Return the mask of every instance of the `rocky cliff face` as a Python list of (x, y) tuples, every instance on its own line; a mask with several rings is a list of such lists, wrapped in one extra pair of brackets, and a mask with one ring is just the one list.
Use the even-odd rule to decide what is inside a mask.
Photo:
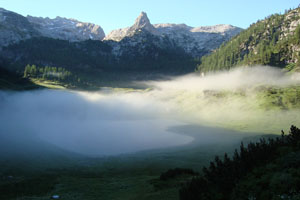
[(0, 47), (2, 46), (6, 46), (13, 43), (18, 42), (18, 41), (28, 39), (34, 36), (39, 36), (40, 34), (26, 18), (16, 13), (8, 11), (4, 9), (0, 8)]
[(104, 40), (120, 41), (126, 37), (130, 37), (134, 36), (138, 32), (146, 31), (152, 34), (161, 38), (167, 38), (173, 40), (176, 45), (184, 49), (186, 53), (193, 55), (195, 57), (199, 57), (207, 53), (220, 46), (223, 42), (228, 40), (237, 34), (243, 29), (229, 25), (221, 25), (201, 27), (191, 27), (184, 24), (158, 24), (152, 25), (149, 20), (146, 13), (142, 12), (135, 22), (133, 26), (122, 29), (118, 29), (113, 31), (106, 36)]
[(93, 40), (102, 40), (105, 36), (103, 29), (98, 25), (97, 25), (90, 23), (86, 23), (78, 21), (74, 19), (69, 19), (65, 18), (57, 17), (54, 19), (37, 17), (27, 16), (28, 21), (32, 24), (34, 28), (40, 32), (43, 36), (58, 39), (73, 41), (82, 41), (90, 39)]

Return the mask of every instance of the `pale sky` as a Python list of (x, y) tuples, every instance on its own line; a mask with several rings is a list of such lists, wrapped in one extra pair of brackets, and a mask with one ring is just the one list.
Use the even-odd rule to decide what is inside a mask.
[(131, 26), (134, 22), (135, 18), (144, 10), (147, 14), (152, 24), (161, 23), (184, 23), (190, 26), (201, 26), (221, 24), (231, 24), (242, 28), (246, 28), (251, 24), (272, 14), (277, 13), (283, 13), (286, 9), (298, 7), (300, 3), (299, 0), (103, 0), (15, 0), (0, 0), (0, 7), (8, 10), (13, 11), (25, 16), (29, 15), (54, 18), (57, 16), (76, 19), (80, 21), (94, 23), (100, 25), (104, 30), (107, 35), (111, 30)]

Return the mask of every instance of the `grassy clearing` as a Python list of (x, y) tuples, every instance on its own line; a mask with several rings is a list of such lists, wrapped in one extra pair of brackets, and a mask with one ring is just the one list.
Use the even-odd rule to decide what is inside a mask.
[(231, 91), (215, 91), (191, 92), (187, 91), (177, 92), (169, 96), (179, 108), (180, 115), (184, 116), (185, 120), (188, 122), (214, 127), (216, 126), (244, 132), (254, 132), (279, 134), (281, 130), (288, 130), (292, 124), (293, 125), (300, 126), (300, 86), (294, 85), (295, 86), (284, 87), (262, 86), (258, 86), (241, 90)]
[(58, 82), (45, 80), (35, 79), (31, 78), (32, 82), (37, 85), (50, 89), (67, 89), (65, 88), (69, 86), (66, 85), (62, 85), (62, 84)]

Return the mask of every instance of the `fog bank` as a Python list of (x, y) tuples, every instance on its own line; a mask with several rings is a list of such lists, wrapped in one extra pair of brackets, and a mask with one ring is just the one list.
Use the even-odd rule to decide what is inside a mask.
[(205, 74), (192, 74), (183, 76), (166, 81), (154, 81), (146, 82), (146, 84), (160, 90), (178, 90), (193, 91), (200, 92), (206, 90), (228, 90), (247, 89), (247, 88), (260, 85), (277, 86), (285, 87), (290, 85), (299, 84), (300, 82), (300, 74), (296, 73), (288, 75), (278, 68), (265, 66), (257, 66), (255, 67), (242, 67), (233, 69), (229, 71), (218, 72)]
[[(296, 73), (292, 76), (283, 74), (279, 69), (268, 67), (254, 67), (252, 68), (241, 68), (230, 71), (202, 76), (193, 74), (163, 81), (142, 82), (153, 89), (140, 91), (132, 91), (107, 89), (96, 92), (47, 90), (41, 90), (21, 92), (8, 92), (0, 91), (0, 141), (2, 148), (10, 142), (16, 146), (22, 146), (22, 142), (28, 144), (31, 139), (44, 141), (70, 151), (87, 155), (112, 155), (187, 144), (194, 139), (182, 134), (172, 133), (170, 127), (188, 124), (194, 124), (213, 127), (223, 127), (238, 130), (262, 133), (280, 133), (280, 129), (287, 129), (291, 124), (298, 125), (300, 118), (299, 109), (287, 109), (283, 110), (276, 107), (266, 108), (265, 98), (259, 87), (286, 87), (299, 84), (300, 80)], [(207, 129), (199, 129), (199, 134), (207, 135)], [(201, 143), (205, 143), (205, 137), (200, 137)]]
[[(129, 97), (125, 96), (104, 95), (100, 93), (87, 93), (67, 91), (42, 90), (36, 91), (12, 93), (1, 92), (0, 120), (2, 124), (0, 128), (1, 137), (15, 138), (21, 141), (25, 139), (38, 137), (42, 140), (52, 143), (64, 149), (88, 155), (109, 155), (127, 153), (143, 150), (173, 146), (185, 144), (193, 140), (192, 138), (185, 136), (172, 133), (166, 130), (170, 126), (181, 124), (178, 122), (159, 117), (161, 110), (160, 106), (150, 101), (142, 102), (139, 97), (133, 97), (128, 101)], [(96, 100), (91, 100), (84, 96), (95, 95), (100, 98)]]
[[(286, 88), (296, 87), (300, 85), (300, 73), (288, 74), (283, 72), (279, 68), (263, 66), (257, 66), (255, 67), (242, 67), (233, 69), (229, 71), (219, 72), (202, 75), (200, 74), (192, 74), (164, 81), (155, 81), (143, 83), (153, 88), (152, 95), (164, 102), (169, 102), (168, 105), (172, 105), (180, 119), (190, 123), (203, 124), (201, 125), (224, 127), (232, 129), (253, 132), (272, 133), (279, 134), (282, 129), (287, 131), (292, 124), (296, 125), (300, 125), (300, 115), (298, 102), (300, 102), (300, 96), (299, 89), (289, 89), (283, 97), (281, 96)], [(286, 108), (287, 104), (291, 108)]]

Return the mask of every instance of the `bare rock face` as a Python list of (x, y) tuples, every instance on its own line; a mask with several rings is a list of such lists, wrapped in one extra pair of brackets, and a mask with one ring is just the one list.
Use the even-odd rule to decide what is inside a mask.
[(223, 24), (218, 24), (220, 25), (210, 26), (202, 26), (193, 28), (189, 31), (194, 32), (203, 32), (214, 33), (218, 33), (223, 35), (225, 34), (234, 35), (240, 32), (241, 30), (242, 29), (231, 25)]
[(41, 36), (48, 37), (56, 39), (67, 40), (72, 42), (77, 41), (82, 41), (90, 39), (93, 40), (102, 40), (105, 36), (103, 29), (98, 25), (90, 23), (86, 23), (82, 22), (72, 19), (57, 17), (53, 19), (29, 16), (25, 17), (16, 13), (0, 8), (0, 47), (6, 46), (17, 42), (35, 37)]
[(140, 31), (145, 30), (155, 35), (156, 34), (158, 34), (157, 30), (155, 28), (150, 22), (150, 21), (146, 13), (145, 12), (141, 12), (141, 13), (136, 20), (133, 26), (129, 28), (129, 32)]
[(134, 25), (133, 26), (114, 30), (105, 37), (104, 40), (107, 40), (120, 41), (124, 38), (126, 37), (130, 37), (137, 33), (137, 32), (146, 31), (155, 35), (159, 34), (154, 26), (151, 24), (149, 19), (146, 13), (145, 12), (141, 12), (141, 13), (135, 21)]
[(24, 17), (23, 16), (13, 12), (8, 11), (2, 8), (0, 8), (0, 47), (9, 45), (10, 44), (18, 42), (22, 40), (28, 39), (34, 36), (38, 36), (40, 35), (38, 31), (34, 29), (34, 28), (30, 22)]
[(199, 55), (199, 52), (204, 51), (209, 52), (217, 48), (224, 42), (228, 40), (243, 30), (240, 28), (229, 25), (202, 26), (200, 27), (191, 27), (184, 24), (155, 24), (154, 26), (158, 31), (161, 35), (166, 36), (172, 39), (176, 42), (178, 46), (182, 47), (186, 52), (195, 56)]
[(97, 25), (90, 23), (86, 23), (78, 21), (74, 19), (69, 19), (65, 18), (57, 17), (54, 19), (37, 17), (27, 16), (28, 21), (33, 25), (36, 30), (37, 30), (44, 36), (52, 38), (65, 40), (72, 41), (82, 41), (90, 39), (93, 40), (102, 40), (105, 36), (103, 29), (98, 25)]
[(118, 42), (122, 40), (126, 37), (132, 37), (140, 32), (145, 31), (161, 38), (167, 38), (173, 40), (176, 45), (184, 49), (186, 53), (193, 55), (195, 57), (207, 53), (220, 46), (223, 42), (228, 40), (232, 37), (238, 34), (243, 29), (229, 25), (204, 26), (200, 27), (191, 27), (184, 24), (158, 24), (152, 25), (149, 20), (146, 13), (142, 12), (138, 17), (135, 22), (133, 26), (121, 29), (114, 30), (105, 37), (104, 40), (112, 40)]

